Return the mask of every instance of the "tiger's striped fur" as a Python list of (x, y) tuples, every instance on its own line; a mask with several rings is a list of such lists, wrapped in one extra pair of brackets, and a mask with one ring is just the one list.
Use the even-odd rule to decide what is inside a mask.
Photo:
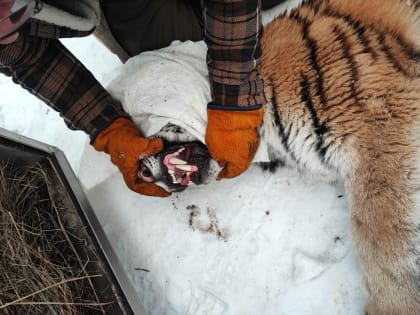
[(284, 159), (289, 164), (327, 178), (344, 180), (351, 205), (353, 238), (364, 274), (368, 299), (366, 315), (420, 315), (420, 45), (420, 1), (392, 0), (314, 0), (304, 2), (300, 7), (279, 17), (266, 26), (262, 41), (263, 54), (261, 68), (268, 102), (265, 106), (264, 123), (260, 130), (261, 136), (268, 141), (272, 159)]

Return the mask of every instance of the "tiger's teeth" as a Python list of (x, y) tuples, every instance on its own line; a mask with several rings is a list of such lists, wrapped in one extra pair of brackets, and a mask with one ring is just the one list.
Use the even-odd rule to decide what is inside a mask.
[(175, 157), (174, 157), (170, 159), (169, 162), (170, 163), (174, 165), (183, 165), (187, 164), (187, 162), (183, 160), (179, 159)]
[(168, 169), (168, 173), (170, 176), (172, 180), (173, 185), (174, 184), (177, 184), (178, 182), (178, 181), (175, 175), (175, 171), (170, 169)]
[(180, 170), (188, 172), (191, 172), (193, 168), (191, 165), (177, 165), (176, 168), (178, 168)]

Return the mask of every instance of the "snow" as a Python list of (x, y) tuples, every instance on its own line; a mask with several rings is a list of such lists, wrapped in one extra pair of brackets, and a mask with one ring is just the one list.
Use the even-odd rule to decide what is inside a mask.
[[(119, 175), (115, 175), (89, 190), (88, 195), (93, 207), (101, 210), (100, 219), (117, 253), (129, 254), (130, 259), (122, 259), (124, 266), (132, 280), (147, 310), (152, 314), (335, 314), (360, 314), (363, 301), (363, 296), (360, 290), (360, 273), (352, 250), (348, 226), (349, 215), (342, 187), (301, 178), (294, 170), (284, 169), (274, 175), (263, 173), (258, 167), (254, 167), (238, 179), (227, 180), (196, 188), (166, 199), (152, 199), (127, 192)], [(144, 268), (151, 272), (136, 271), (136, 268)]]
[[(83, 186), (87, 196), (128, 276), (149, 314), (236, 315), (255, 314), (278, 315), (361, 315), (365, 298), (361, 288), (361, 272), (352, 246), (349, 228), (349, 212), (343, 187), (339, 184), (321, 183), (315, 179), (303, 177), (294, 170), (284, 168), (273, 174), (264, 172), (254, 165), (243, 175), (235, 179), (219, 181), (206, 186), (193, 188), (167, 198), (151, 198), (136, 194), (127, 189), (121, 176), (105, 154), (96, 152), (89, 146), (87, 136), (80, 132), (70, 131), (55, 112), (4, 77), (0, 77), (0, 126), (15, 132), (58, 147), (63, 150)], [(123, 68), (117, 58), (111, 54), (92, 37), (62, 41), (95, 75), (104, 85), (108, 85)], [(274, 13), (270, 12), (264, 16), (266, 22)], [(119, 88), (123, 90), (128, 87), (122, 84)]]

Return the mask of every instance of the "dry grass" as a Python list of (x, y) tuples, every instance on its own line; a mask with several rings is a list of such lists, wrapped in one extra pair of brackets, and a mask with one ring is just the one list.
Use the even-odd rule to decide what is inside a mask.
[(67, 211), (56, 195), (45, 171), (40, 164), (33, 167), (16, 168), (9, 164), (0, 162), (0, 314), (64, 314), (68, 315), (79, 314), (104, 314), (103, 304), (99, 300), (92, 283), (93, 278), (101, 275), (89, 275), (85, 269), (88, 263), (87, 256), (79, 251), (87, 242), (66, 229), (60, 213)]

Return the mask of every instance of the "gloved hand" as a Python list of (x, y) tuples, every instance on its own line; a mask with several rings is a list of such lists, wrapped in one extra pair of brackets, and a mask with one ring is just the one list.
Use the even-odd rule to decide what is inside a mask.
[(118, 118), (107, 128), (99, 133), (93, 144), (95, 149), (109, 154), (113, 163), (119, 168), (128, 187), (132, 190), (143, 195), (165, 197), (171, 194), (162, 188), (152, 183), (141, 182), (138, 178), (139, 160), (148, 156), (156, 154), (163, 149), (163, 143), (161, 139), (147, 139), (142, 137), (140, 132), (131, 120), (127, 118)]
[(259, 146), (260, 141), (257, 129), (261, 123), (263, 118), (263, 108), (255, 110), (239, 111), (235, 111), (212, 109), (207, 109), (208, 121), (205, 140), (212, 158), (219, 162), (220, 166), (225, 167), (219, 175), (218, 179), (235, 177), (247, 170), (251, 163)]

